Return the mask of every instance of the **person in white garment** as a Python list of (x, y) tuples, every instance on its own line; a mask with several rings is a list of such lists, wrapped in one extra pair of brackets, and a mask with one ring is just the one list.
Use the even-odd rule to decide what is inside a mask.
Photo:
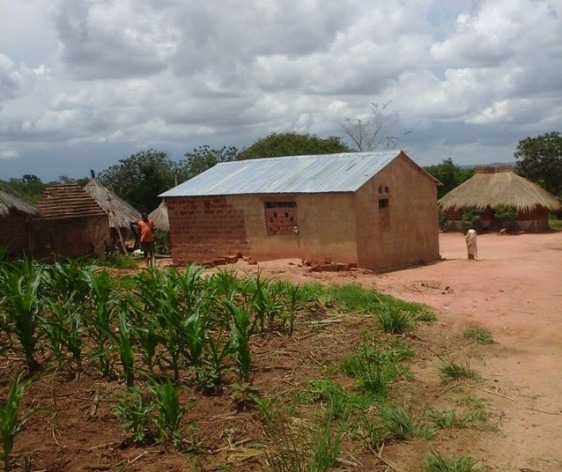
[(468, 255), (468, 259), (475, 259), (477, 256), (477, 232), (473, 229), (469, 229), (466, 234), (465, 238), (467, 247)]

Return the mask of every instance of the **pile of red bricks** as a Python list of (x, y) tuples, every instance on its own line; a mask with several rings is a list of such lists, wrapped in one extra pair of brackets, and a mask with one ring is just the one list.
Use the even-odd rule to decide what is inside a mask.
[(349, 271), (357, 268), (357, 263), (353, 262), (334, 262), (329, 258), (325, 258), (323, 263), (318, 262), (308, 258), (304, 258), (302, 262), (304, 266), (310, 267), (310, 271), (315, 272), (330, 272)]

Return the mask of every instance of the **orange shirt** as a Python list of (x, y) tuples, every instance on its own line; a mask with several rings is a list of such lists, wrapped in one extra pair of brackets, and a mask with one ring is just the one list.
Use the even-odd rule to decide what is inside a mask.
[(140, 242), (154, 242), (153, 232), (155, 229), (154, 223), (150, 220), (145, 221), (141, 219), (137, 222), (137, 226), (139, 230), (140, 238)]

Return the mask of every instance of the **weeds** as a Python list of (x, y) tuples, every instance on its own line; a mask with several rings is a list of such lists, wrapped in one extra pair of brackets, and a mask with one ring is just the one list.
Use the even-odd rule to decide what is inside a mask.
[(464, 338), (471, 339), (481, 344), (493, 344), (494, 342), (493, 337), (490, 331), (484, 328), (473, 327), (469, 328), (464, 331)]
[(450, 360), (447, 361), (444, 361), (440, 368), (441, 379), (445, 382), (461, 379), (479, 379), (480, 377), (478, 373), (469, 366), (468, 361), (464, 365), (456, 363)]
[(477, 467), (477, 462), (467, 455), (462, 455), (458, 457), (446, 458), (437, 453), (432, 453), (424, 457), (424, 472), (484, 472), (484, 469)]
[(151, 412), (155, 409), (155, 404), (146, 397), (137, 386), (126, 390), (124, 394), (118, 401), (114, 411), (114, 415), (121, 420), (123, 428), (131, 434), (131, 440), (135, 443), (140, 444), (144, 443), (152, 437), (151, 428), (152, 423)]
[(390, 306), (384, 306), (380, 307), (378, 314), (380, 327), (384, 332), (392, 334), (400, 334), (408, 332), (413, 328), (413, 318), (407, 313)]

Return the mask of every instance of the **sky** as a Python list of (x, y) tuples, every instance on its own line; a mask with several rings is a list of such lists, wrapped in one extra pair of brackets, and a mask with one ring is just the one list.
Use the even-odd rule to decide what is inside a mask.
[(401, 138), (396, 144), (421, 166), (437, 164), (450, 157), (459, 166), (513, 161), (518, 141), (560, 129), (562, 113), (562, 0), (62, 0), (0, 0), (0, 180), (34, 174), (46, 182), (62, 176), (76, 178), (89, 176), (91, 168), (98, 173), (140, 151), (151, 149), (166, 152), (175, 161), (200, 146), (245, 148), (271, 133), (310, 133), (322, 138), (337, 136), (352, 146), (341, 125), (348, 119), (366, 122), (374, 117), (372, 104), (386, 105), (385, 114), (397, 123), (390, 133)]

